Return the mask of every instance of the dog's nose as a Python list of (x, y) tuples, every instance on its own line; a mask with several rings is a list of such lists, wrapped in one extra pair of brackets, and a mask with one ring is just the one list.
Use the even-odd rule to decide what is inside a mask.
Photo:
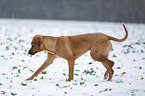
[(29, 49), (28, 54), (31, 54), (31, 51)]

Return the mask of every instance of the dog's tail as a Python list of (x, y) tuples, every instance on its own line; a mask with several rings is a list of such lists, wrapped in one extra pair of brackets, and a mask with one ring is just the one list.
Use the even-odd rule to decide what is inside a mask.
[(116, 42), (121, 42), (125, 41), (128, 37), (128, 33), (127, 29), (123, 23), (124, 30), (125, 28), (125, 33), (126, 33), (125, 37), (121, 39), (119, 39), (109, 36), (107, 36), (109, 40), (118, 41)]

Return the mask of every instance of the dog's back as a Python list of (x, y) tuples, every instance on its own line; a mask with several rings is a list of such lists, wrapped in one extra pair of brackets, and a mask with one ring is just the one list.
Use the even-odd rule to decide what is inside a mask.
[(103, 38), (103, 39), (107, 39), (107, 38), (104, 34), (100, 33), (92, 33), (90, 34), (85, 34), (73, 36), (68, 36), (69, 40), (70, 41), (72, 50), (75, 54), (74, 55), (78, 57), (85, 53), (86, 52), (91, 49), (92, 44), (98, 39)]

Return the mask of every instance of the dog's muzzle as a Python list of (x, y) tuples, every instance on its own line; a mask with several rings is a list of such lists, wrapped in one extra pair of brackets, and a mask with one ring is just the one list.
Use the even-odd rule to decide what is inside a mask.
[(38, 52), (33, 52), (30, 50), (29, 49), (28, 54), (33, 55)]

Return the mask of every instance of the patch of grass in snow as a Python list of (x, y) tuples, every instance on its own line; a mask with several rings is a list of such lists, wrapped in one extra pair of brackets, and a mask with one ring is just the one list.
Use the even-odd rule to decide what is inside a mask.
[(94, 64), (91, 62), (89, 62), (89, 64)]
[(68, 88), (72, 89), (72, 87), (70, 86), (64, 85), (66, 86), (61, 86), (57, 83), (58, 84), (54, 85), (60, 88)]
[(47, 71), (42, 71), (41, 74), (47, 74)]
[(79, 76), (79, 74), (74, 73), (74, 75)]
[(81, 70), (74, 70), (78, 72)]
[(4, 45), (6, 43), (1, 42), (0, 45)]
[(66, 76), (66, 73), (63, 73), (64, 76)]
[(56, 86), (59, 87), (59, 84), (57, 82)]
[(29, 68), (28, 67), (27, 65), (25, 68), (24, 66), (22, 70)]
[(141, 77), (140, 75), (142, 81), (144, 78), (141, 74)]
[(99, 84), (95, 84), (94, 86), (99, 86)]
[(112, 91), (112, 89), (110, 87), (109, 89), (107, 88), (98, 92), (100, 93), (108, 91)]
[(44, 77), (42, 75), (40, 79), (44, 79)]
[(124, 72), (120, 74), (122, 75), (120, 76), (123, 76), (128, 73)]
[(91, 70), (84, 70), (83, 74), (89, 75), (87, 74), (92, 75), (96, 75), (96, 70), (95, 72), (93, 68), (89, 69)]
[[(13, 72), (11, 74), (14, 75), (14, 77), (19, 77), (20, 73), (21, 73), (21, 69), (19, 67), (21, 67), (21, 65), (19, 65), (19, 67), (16, 66), (12, 67), (12, 70)], [(14, 75), (15, 74), (15, 75)]]
[(19, 68), (15, 66), (12, 68), (12, 70), (17, 69)]
[(27, 86), (27, 84), (22, 82), (21, 85), (23, 86)]
[(67, 94), (67, 92), (64, 92), (64, 94)]
[(29, 69), (31, 73), (32, 71), (33, 73), (35, 72), (31, 69)]
[(84, 82), (80, 82), (80, 85), (84, 85), (86, 83)]
[(1, 91), (1, 94), (5, 95), (7, 93), (5, 91)]
[(145, 44), (145, 42), (134, 42), (136, 43), (132, 43), (128, 45), (124, 45), (123, 47), (125, 50), (124, 49), (124, 54), (135, 53), (144, 53), (144, 49), (139, 49), (141, 48), (137, 49), (139, 48), (136, 49), (136, 47), (140, 46), (144, 46)]
[(72, 83), (73, 85), (77, 85), (79, 83)]
[(19, 43), (24, 42), (24, 40), (20, 40), (18, 41)]
[(123, 83), (123, 81), (121, 80), (119, 80), (114, 82), (118, 83)]
[(5, 46), (7, 47), (5, 48), (7, 51), (10, 50), (9, 46)]
[(121, 67), (117, 67), (117, 69), (121, 69)]
[(39, 81), (36, 79), (34, 79), (34, 81)]
[(17, 93), (11, 92), (11, 95), (15, 96), (16, 94), (17, 96)]
[(142, 69), (142, 67), (139, 67), (139, 69)]
[(4, 72), (2, 75), (6, 75)]
[(114, 53), (112, 57), (117, 57)]

